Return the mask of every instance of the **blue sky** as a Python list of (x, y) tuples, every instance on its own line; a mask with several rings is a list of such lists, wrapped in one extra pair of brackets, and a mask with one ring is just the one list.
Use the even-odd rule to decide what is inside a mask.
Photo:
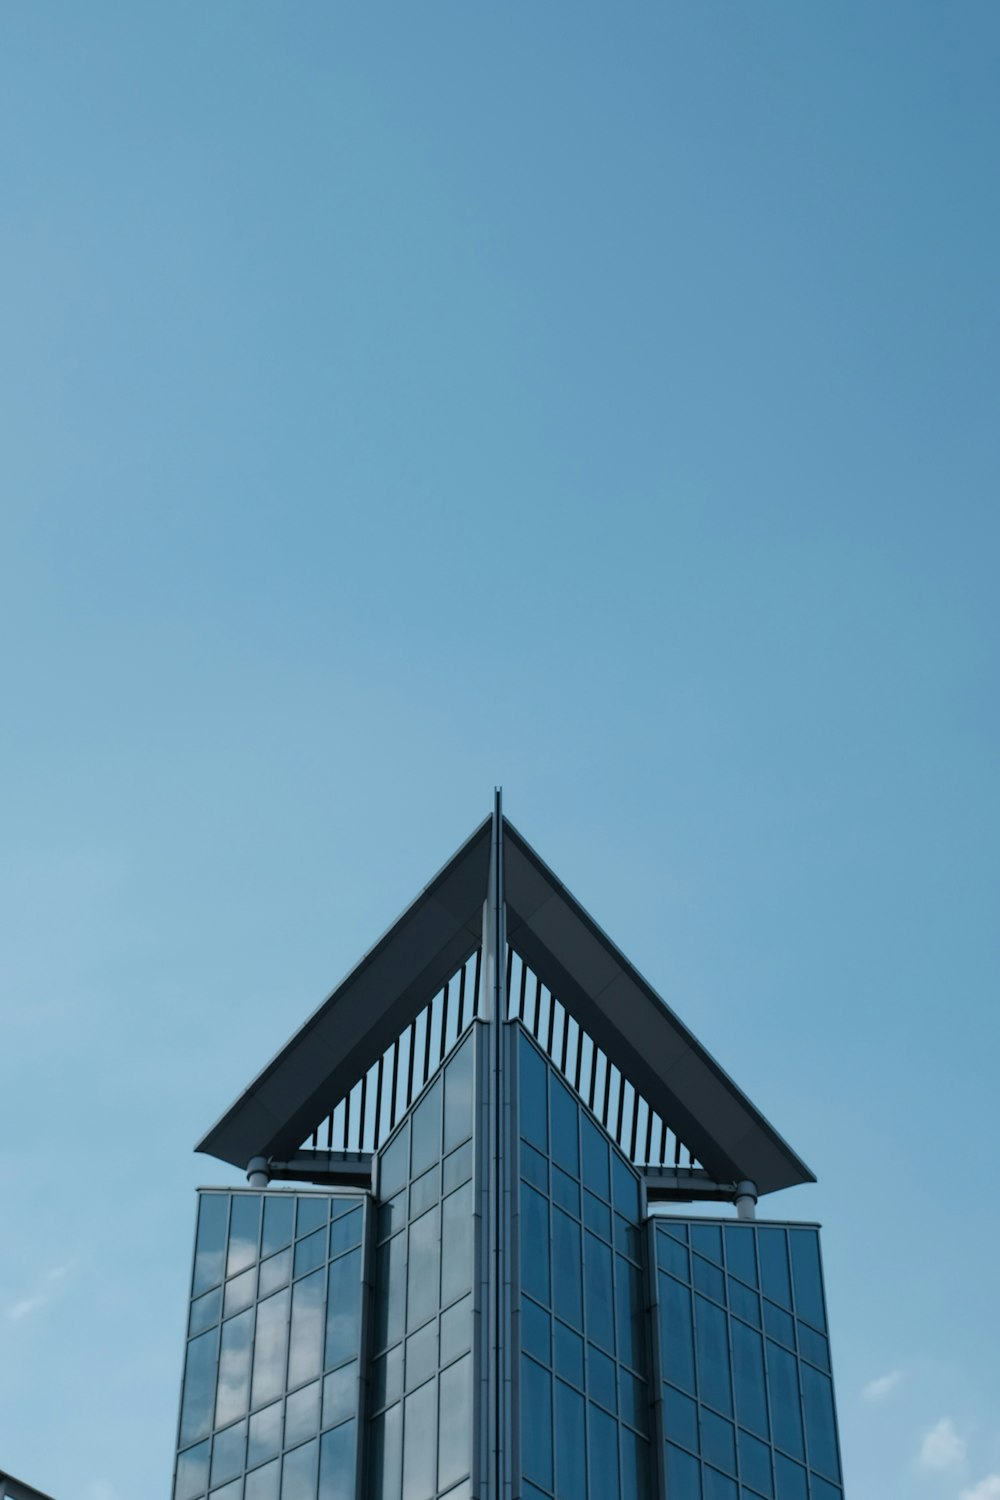
[(512, 819), (813, 1167), (820, 1184), (770, 1201), (772, 1212), (823, 1221), (849, 1500), (994, 1500), (1000, 1493), (996, 1148), (998, 781), (997, 653), (1000, 17), (995, 4), (563, 4), (377, 6), (224, 0), (154, 7), (50, 0), (0, 14), (0, 583), (2, 1004), (0, 1192), (0, 1464), (63, 1500), (143, 1500), (169, 1487), (195, 1184), (236, 1179), (190, 1152), (193, 1142), (483, 816), (499, 781)]

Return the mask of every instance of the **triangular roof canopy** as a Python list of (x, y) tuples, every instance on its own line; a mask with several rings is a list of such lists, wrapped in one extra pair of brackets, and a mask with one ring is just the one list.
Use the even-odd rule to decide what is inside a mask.
[[(507, 943), (545, 984), (584, 1031), (685, 1144), (716, 1183), (750, 1180), (761, 1194), (814, 1180), (811, 1172), (580, 905), (505, 817), (501, 823)], [(492, 819), (485, 821), (195, 1148), (244, 1169), (255, 1156), (278, 1160), (291, 1157), (339, 1098), (343, 1099), (481, 943), (490, 861)]]

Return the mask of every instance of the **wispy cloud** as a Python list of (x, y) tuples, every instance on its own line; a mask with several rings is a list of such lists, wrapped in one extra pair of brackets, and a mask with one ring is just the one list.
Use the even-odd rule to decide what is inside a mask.
[(87, 1492), (88, 1500), (118, 1500), (118, 1493), (106, 1479), (94, 1479), (88, 1486)]
[(940, 1471), (958, 1467), (965, 1459), (966, 1441), (958, 1432), (951, 1418), (944, 1417), (923, 1435), (917, 1463), (923, 1468)]
[(985, 1478), (971, 1488), (962, 1491), (961, 1500), (1000, 1500), (1000, 1474), (994, 1473)]
[(21, 1320), (48, 1304), (57, 1293), (59, 1283), (70, 1273), (75, 1263), (71, 1261), (52, 1268), (46, 1273), (33, 1292), (16, 1300), (7, 1306), (6, 1313), (8, 1320), (16, 1322)]
[(901, 1378), (901, 1371), (895, 1370), (874, 1379), (864, 1386), (861, 1394), (866, 1401), (875, 1402), (883, 1400), (895, 1389)]

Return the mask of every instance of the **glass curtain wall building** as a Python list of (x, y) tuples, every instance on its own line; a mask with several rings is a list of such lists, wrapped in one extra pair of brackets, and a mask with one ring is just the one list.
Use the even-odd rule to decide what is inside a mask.
[(197, 1148), (246, 1174), (247, 1186), (204, 1187), (199, 1196), (172, 1500), (840, 1500), (843, 1495), (818, 1234), (815, 1224), (765, 1222), (755, 1210), (764, 1194), (813, 1180), (812, 1174), (503, 817), (498, 794), (494, 812), (211, 1130)]

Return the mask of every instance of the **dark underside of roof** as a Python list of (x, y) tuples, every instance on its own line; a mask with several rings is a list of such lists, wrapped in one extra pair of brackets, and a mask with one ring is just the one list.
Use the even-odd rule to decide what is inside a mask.
[[(684, 1142), (718, 1183), (752, 1180), (761, 1194), (815, 1180), (809, 1170), (597, 925), (509, 822), (501, 820), (507, 940), (591, 1038)], [(329, 1111), (332, 1102), (346, 1094), (481, 942), (494, 824), (489, 818), (477, 830), (195, 1148), (244, 1169), (253, 1157), (288, 1159)]]

